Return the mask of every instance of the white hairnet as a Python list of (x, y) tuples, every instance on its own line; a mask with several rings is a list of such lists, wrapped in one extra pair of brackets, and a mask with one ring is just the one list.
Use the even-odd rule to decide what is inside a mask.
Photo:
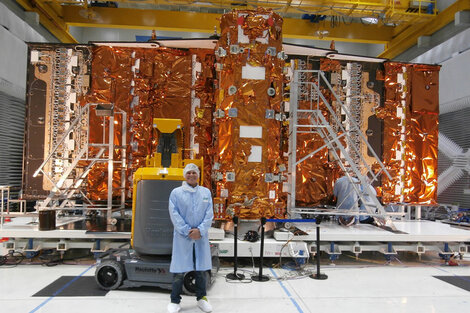
[(186, 177), (187, 172), (192, 171), (198, 172), (197, 173), (199, 177), (200, 175), (200, 171), (198, 167), (198, 166), (193, 163), (188, 163), (185, 167), (183, 171), (183, 176)]

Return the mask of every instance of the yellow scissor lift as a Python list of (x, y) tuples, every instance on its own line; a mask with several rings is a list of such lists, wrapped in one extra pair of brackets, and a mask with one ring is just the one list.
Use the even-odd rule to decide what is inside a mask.
[[(146, 166), (139, 169), (134, 173), (131, 242), (131, 250), (127, 249), (113, 250), (100, 258), (95, 274), (96, 281), (101, 288), (108, 290), (115, 289), (121, 286), (126, 287), (154, 286), (171, 289), (172, 275), (169, 271), (172, 251), (173, 227), (169, 214), (168, 207), (169, 195), (174, 188), (179, 187), (184, 180), (183, 169), (187, 163), (193, 163), (200, 167), (203, 174), (203, 159), (183, 159), (183, 151), (182, 122), (178, 119), (170, 119), (154, 118), (153, 127), (157, 130), (158, 144), (155, 152), (146, 158)], [(194, 272), (188, 272), (185, 276), (184, 290), (191, 295), (194, 291)], [(208, 286), (212, 283), (214, 277), (213, 272), (218, 270), (218, 263), (217, 249), (213, 246), (213, 270), (208, 272)]]

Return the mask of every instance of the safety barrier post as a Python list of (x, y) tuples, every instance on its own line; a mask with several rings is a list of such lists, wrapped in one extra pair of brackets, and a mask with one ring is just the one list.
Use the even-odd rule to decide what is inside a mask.
[(313, 274), (309, 276), (310, 278), (320, 280), (325, 280), (329, 277), (325, 274), (320, 273), (320, 229), (321, 217), (320, 215), (316, 217), (316, 258), (317, 270), (316, 274)]
[(237, 273), (238, 264), (237, 251), (238, 230), (238, 216), (234, 216), (233, 218), (234, 226), (234, 272), (226, 275), (226, 279), (231, 280), (241, 280), (245, 279), (245, 275)]
[(263, 217), (261, 219), (261, 236), (260, 253), (260, 257), (259, 274), (257, 275), (252, 275), (251, 277), (253, 281), (264, 282), (269, 281), (270, 277), (266, 275), (263, 275), (263, 265), (264, 245), (264, 235), (266, 219), (267, 218)]

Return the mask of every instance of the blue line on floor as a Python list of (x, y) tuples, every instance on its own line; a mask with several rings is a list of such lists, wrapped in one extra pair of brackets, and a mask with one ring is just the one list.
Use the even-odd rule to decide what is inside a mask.
[(270, 270), (279, 283), (283, 289), (284, 291), (292, 302), (297, 309), (299, 313), (304, 313), (303, 311), (287, 289), (284, 285), (282, 281), (278, 279), (278, 277), (274, 270), (271, 267)]
[(32, 313), (35, 312), (43, 306), (50, 301), (68, 287), (79, 278), (95, 266), (95, 264), (92, 265), (80, 274), (67, 283), (58, 290), (50, 297), (44, 301), (31, 311), (28, 313)]

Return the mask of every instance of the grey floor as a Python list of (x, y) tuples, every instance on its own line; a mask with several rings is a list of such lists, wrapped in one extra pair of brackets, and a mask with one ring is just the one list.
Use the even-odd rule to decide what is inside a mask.
[[(224, 276), (232, 271), (228, 263), (219, 272), (214, 284), (207, 294), (215, 312), (233, 313), (238, 312), (284, 312), (288, 313), (317, 312), (385, 312), (467, 312), (470, 308), (470, 292), (433, 276), (448, 276), (470, 287), (470, 256), (466, 254), (457, 267), (444, 264), (437, 255), (425, 255), (420, 261), (416, 256), (409, 254), (399, 254), (397, 258), (388, 263), (382, 256), (376, 253), (364, 253), (357, 259), (350, 255), (343, 255), (332, 265), (328, 259), (323, 260), (322, 272), (328, 275), (328, 279), (321, 281), (311, 279), (305, 275), (315, 270), (314, 264), (307, 264), (302, 271), (296, 271), (289, 267), (264, 267), (264, 273), (269, 275), (271, 280), (267, 282), (228, 282)], [(0, 312), (102, 312), (166, 312), (166, 307), (169, 301), (169, 292), (158, 288), (142, 288), (110, 291), (105, 296), (71, 297), (64, 297), (59, 294), (47, 297), (33, 297), (34, 294), (62, 276), (93, 276), (95, 269), (91, 261), (82, 261), (82, 264), (59, 265), (52, 267), (29, 264), (20, 264), (16, 266), (0, 266)], [(182, 312), (200, 312), (193, 297), (184, 296), (182, 302)], [(252, 272), (251, 260), (244, 260), (248, 265), (240, 270), (248, 275)], [(62, 287), (62, 292), (68, 288), (72, 288), (73, 283)], [(285, 260), (286, 265), (292, 264), (289, 260)]]

